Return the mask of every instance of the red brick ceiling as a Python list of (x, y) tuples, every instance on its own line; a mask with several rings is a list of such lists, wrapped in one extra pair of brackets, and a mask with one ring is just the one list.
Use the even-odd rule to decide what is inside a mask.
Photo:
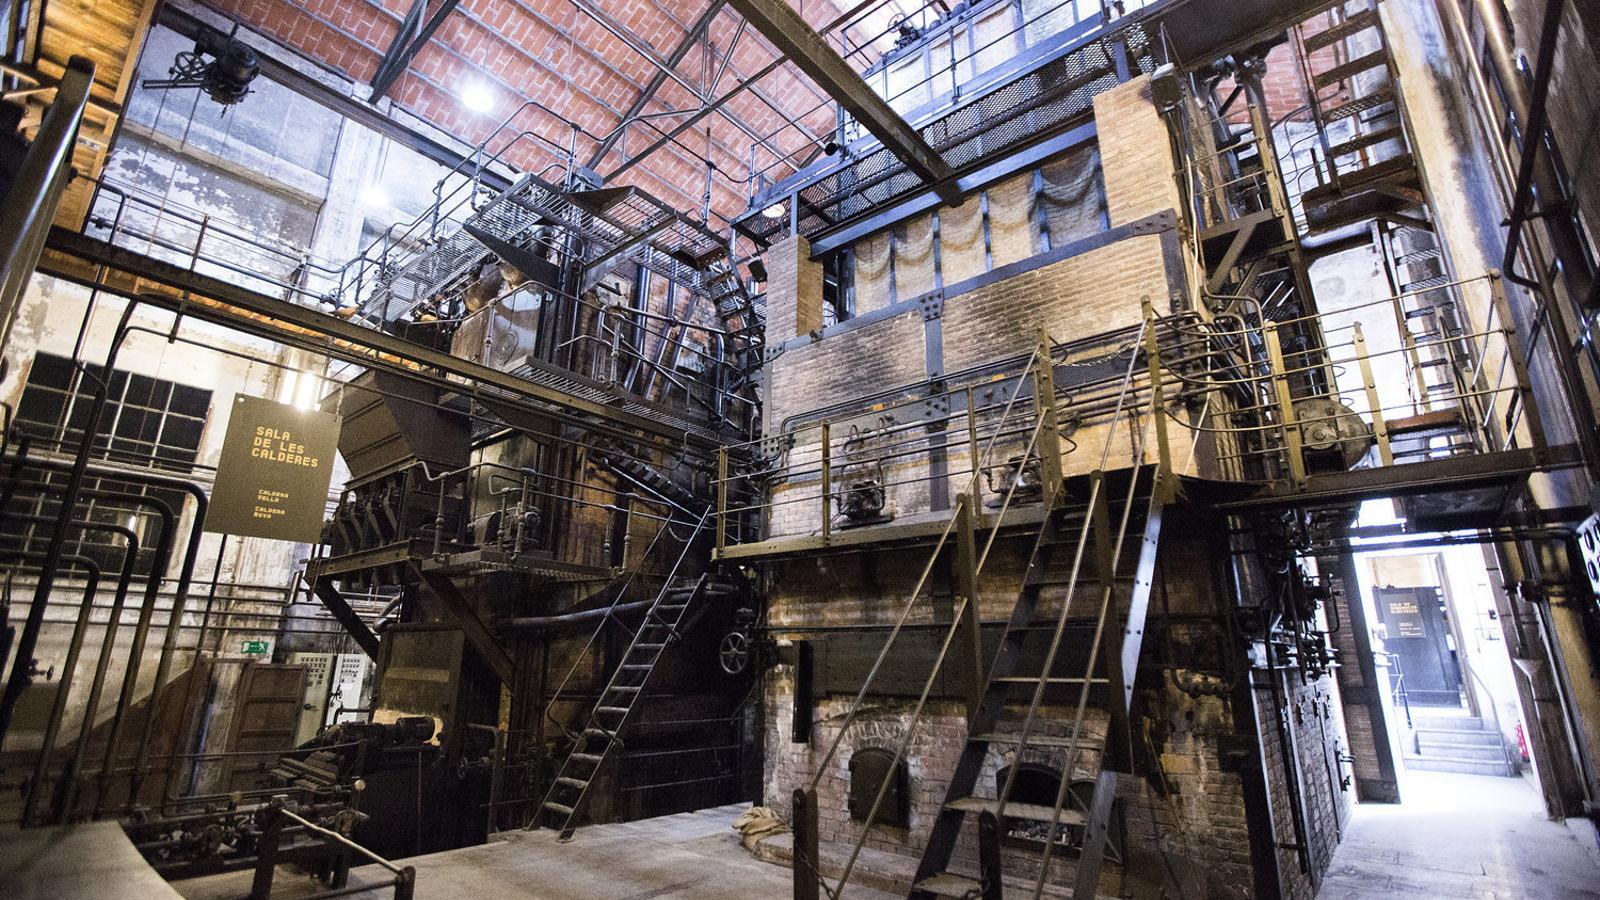
[[(529, 107), (516, 114), (513, 125), (489, 144), (492, 152), (527, 130), (562, 148), (573, 138), (566, 119), (585, 131), (577, 139), (579, 163), (586, 163), (659, 69), (650, 61), (568, 0), (463, 0), (388, 92), (397, 104), (470, 143), (482, 142), (527, 99), (545, 105), (554, 115)], [(730, 116), (770, 139), (777, 153), (802, 158), (833, 128), (833, 113), (822, 93), (788, 62), (759, 82), (680, 138), (682, 146), (667, 146), (621, 176), (617, 182), (635, 184), (686, 210), (699, 210), (704, 190), (709, 129), (714, 226), (744, 210), (751, 137)], [(362, 83), (370, 81), (408, 11), (410, 0), (206, 0), (215, 9)], [(665, 60), (708, 7), (708, 0), (593, 0), (592, 5)], [(709, 27), (712, 56), (696, 45), (675, 69), (689, 84), (702, 85), (705, 72), (716, 73), (742, 19), (724, 7)], [(775, 49), (748, 27), (712, 96), (721, 96), (777, 57)], [(523, 170), (538, 171), (561, 158), (554, 146), (525, 138), (511, 144), (505, 157)], [(700, 107), (700, 100), (676, 80), (668, 78), (645, 111), (646, 115)], [(658, 116), (627, 128), (626, 150), (638, 152), (685, 116)], [(474, 81), (488, 88), (497, 98), (493, 113), (471, 113), (459, 101), (461, 90)], [(817, 28), (840, 16), (839, 0), (799, 0), (798, 9)], [(886, 0), (851, 36), (875, 33), (912, 0)], [(596, 169), (609, 174), (625, 159), (618, 147)], [(775, 153), (765, 148), (756, 153), (758, 168), (772, 165)], [(768, 177), (782, 177), (789, 169), (779, 166)]]

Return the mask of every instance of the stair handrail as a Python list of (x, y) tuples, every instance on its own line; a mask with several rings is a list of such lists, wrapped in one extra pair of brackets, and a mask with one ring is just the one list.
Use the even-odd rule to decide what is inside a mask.
[[(1082, 572), (1082, 563), (1092, 529), (1087, 522), (1079, 535), (1065, 596), (1062, 601), (1054, 634), (1017, 741), (1016, 754), (1020, 757), (1026, 751), (1040, 704), (1057, 656)], [(1100, 613), (1085, 681), (1081, 688), (1071, 741), (1075, 746), (1080, 732), (1094, 665), (1096, 661), (1112, 592), (1108, 591)], [(1139, 357), (1136, 353), (1129, 362), (1102, 452), (1100, 464), (1102, 472), (1109, 461), (1110, 449), (1116, 435), (1117, 425), (1126, 409)], [(1131, 478), (1112, 555), (1113, 565), (1119, 559), (1139, 480), (1137, 467)], [(1003, 822), (1005, 808), (1015, 784), (1020, 767), (1012, 766), (997, 798), (996, 819)], [(1058, 793), (1054, 819), (1046, 836), (1046, 851), (1054, 842), (1054, 831), (1058, 824), (1062, 798)], [(1076, 747), (1069, 749), (1069, 763), (1062, 771), (1061, 785), (1070, 785)], [(1095, 479), (1088, 502), (1090, 511), (1095, 507), (1104, 484), (1103, 479)], [(1153, 320), (1147, 317), (1138, 334), (1141, 342), (1153, 328)], [(1109, 584), (1114, 576), (1114, 572), (1103, 573)]]
[[(921, 723), (926, 703), (941, 672), (951, 644), (961, 629), (967, 610), (977, 598), (963, 596), (955, 611), (931, 670), (924, 683), (922, 690), (889, 768), (892, 772), (905, 757)], [(867, 839), (886, 796), (890, 780), (886, 778), (879, 785), (870, 809), (837, 884), (831, 889), (822, 881), (822, 888), (835, 900), (841, 896)], [(1140, 354), (1132, 353), (1124, 376), (1101, 455), (1102, 470), (1109, 458), (1110, 448), (1116, 434), (1116, 426), (1125, 409)], [(981, 574), (1000, 529), (1000, 525), (1010, 508), (1020, 479), (1011, 483), (984, 548), (975, 565), (974, 576)], [(1021, 457), (1025, 460), (1031, 457), (1048, 420), (1041, 415), (1031, 432), (1027, 448)], [(1087, 527), (1081, 532), (1073, 574), (1074, 584), (1089, 531)], [(1147, 318), (1141, 325), (1133, 343), (1136, 347), (1142, 343), (1152, 322)], [(1053, 504), (1059, 495), (1059, 486), (1047, 486), (1047, 502)], [(1093, 507), (1101, 483), (1098, 479), (1092, 489), (1089, 504)], [(995, 816), (998, 821), (1003, 821), (1004, 797), (1003, 793)], [(1132, 499), (1131, 494), (1124, 511), (1123, 528), (1125, 532)], [(1027, 746), (1026, 732), (1016, 751), (1019, 756)], [(1137, 470), (1130, 484), (1130, 491), (1135, 490), (1138, 483)], [(972, 485), (976, 486), (976, 477), (981, 468), (975, 465)], [(1008, 790), (1015, 776), (1014, 766), (1007, 783)], [(1070, 602), (1070, 596), (1063, 606), (1063, 617)], [(1053, 364), (1053, 360), (1046, 356), (1046, 364)], [(845, 734), (842, 728), (837, 743)], [(1059, 643), (1060, 627), (1055, 638)], [(970, 488), (967, 496), (974, 496)], [(818, 779), (824, 769), (819, 768)], [(1029, 371), (1034, 360), (1030, 359)], [(816, 779), (811, 789), (815, 789)]]
[[(923, 710), (941, 671), (951, 645), (966, 619), (966, 612), (975, 601), (973, 597), (963, 596), (954, 613), (931, 671), (924, 684), (905, 731), (889, 768), (892, 773), (904, 758), (922, 720)], [(865, 842), (873, 827), (892, 779), (884, 778), (880, 782), (872, 804), (838, 882), (828, 893), (835, 900), (841, 896)], [(974, 569), (974, 576), (980, 573), (1004, 517), (1010, 507), (1021, 479), (1013, 479), (991, 530), (989, 542)], [(1023, 459), (1031, 457), (1047, 422), (1045, 416), (1040, 416), (1032, 431)]]
[[(1000, 426), (991, 437), (982, 455), (974, 461), (967, 490), (958, 501), (937, 540), (919, 577), (890, 633), (851, 704), (837, 734), (817, 766), (816, 771), (807, 788), (808, 793), (815, 791), (860, 709), (876, 677), (917, 602), (935, 565), (957, 522), (962, 508), (978, 485), (978, 475), (985, 468), (984, 461), (990, 459), (1025, 385), (1035, 366), (1041, 364), (1039, 348), (1035, 347), (1017, 379), (1017, 383), (1000, 416)], [(1044, 364), (1053, 364), (1053, 358), (1046, 355)]]
[[(589, 655), (603, 630), (612, 619), (615, 610), (627, 595), (627, 590), (644, 567), (642, 560), (648, 558), (657, 545), (670, 530), (664, 522), (641, 556), (641, 564), (630, 571), (617, 593), (596, 626), (582, 650), (574, 656), (573, 662), (548, 700), (544, 702), (542, 716), (561, 730), (564, 736), (570, 739), (574, 737), (573, 732), (552, 716), (551, 711), (577, 669)], [(672, 569), (666, 577), (652, 604), (652, 610), (671, 587), (673, 581), (710, 515), (710, 510), (702, 513), (693, 531), (685, 541), (683, 548)]]
[(1457, 653), (1458, 661), (1461, 667), (1468, 675), (1471, 681), (1476, 681), (1487, 699), (1491, 714), (1497, 746), (1503, 759), (1510, 768), (1513, 761), (1507, 749), (1505, 738), (1501, 728), (1501, 722), (1497, 703), (1487, 684), (1468, 661), (1465, 653)]

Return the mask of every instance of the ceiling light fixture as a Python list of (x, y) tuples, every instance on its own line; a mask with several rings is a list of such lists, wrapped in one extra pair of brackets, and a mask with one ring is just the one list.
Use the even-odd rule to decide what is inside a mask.
[(495, 98), (493, 93), (487, 86), (480, 82), (473, 82), (466, 85), (460, 93), (460, 100), (467, 109), (476, 113), (488, 113), (495, 107)]

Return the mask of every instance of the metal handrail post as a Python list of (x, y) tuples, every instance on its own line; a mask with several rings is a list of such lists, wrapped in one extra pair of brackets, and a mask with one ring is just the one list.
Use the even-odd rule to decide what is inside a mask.
[(1360, 321), (1353, 324), (1353, 334), (1352, 341), (1355, 346), (1360, 371), (1372, 421), (1372, 425), (1382, 466), (1392, 466), (1394, 462), (1386, 421), (1378, 394), (1363, 332)]
[(821, 425), (821, 532), (823, 544), (831, 542), (832, 497), (831, 446), (831, 424), (825, 421)]

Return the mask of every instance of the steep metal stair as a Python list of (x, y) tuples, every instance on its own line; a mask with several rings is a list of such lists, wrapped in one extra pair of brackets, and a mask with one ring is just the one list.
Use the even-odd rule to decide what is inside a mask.
[(1470, 348), (1451, 344), (1471, 344), (1462, 337), (1471, 330), (1462, 320), (1456, 284), (1447, 267), (1437, 234), (1431, 229), (1426, 208), (1420, 208), (1402, 225), (1379, 220), (1374, 227), (1377, 247), (1389, 285), (1397, 301), (1397, 327), (1406, 362), (1413, 415), (1392, 417), (1387, 424), (1396, 458), (1406, 462), (1472, 451), (1476, 407), (1462, 400), (1473, 393), (1456, 362), (1462, 354), (1470, 355)]
[(1317, 131), (1320, 155), (1316, 168), (1317, 184), (1302, 194), (1306, 225), (1311, 233), (1325, 232), (1375, 216), (1396, 213), (1423, 202), (1420, 177), (1402, 121), (1390, 50), (1377, 9), (1377, 0), (1366, 0), (1361, 8), (1342, 2), (1328, 11), (1321, 30), (1312, 31), (1307, 22), (1294, 27), (1302, 70), (1308, 90), (1308, 106)]
[(559, 830), (562, 841), (572, 837), (592, 786), (612, 752), (621, 745), (621, 737), (656, 668), (670, 646), (679, 641), (691, 607), (700, 599), (732, 589), (714, 582), (709, 572), (691, 580), (675, 576), (687, 554), (685, 554), (654, 600), (587, 717), (573, 747), (562, 764), (528, 827), (548, 826)]
[[(969, 727), (969, 735), (915, 876), (911, 898), (998, 896), (997, 886), (949, 867), (968, 814), (990, 817), (1003, 834), (1008, 820), (1046, 824), (1033, 896), (1041, 896), (1063, 827), (1080, 836), (1074, 897), (1092, 899), (1104, 859), (1118, 771), (1131, 771), (1131, 744), (1127, 722), (1153, 577), (1167, 490), (1160, 467), (1149, 466), (1117, 473), (1128, 481), (1125, 488), (1113, 487), (1115, 477), (1099, 471), (1090, 477), (1086, 511), (1067, 509), (1058, 499), (1035, 540), (1021, 590)], [(1030, 746), (1065, 752), (1059, 787), (1053, 805), (1015, 801), (1012, 796), (1020, 766), (1015, 766), (995, 797), (984, 796), (977, 787), (992, 745), (1014, 747), (1014, 759), (1021, 760)], [(1066, 583), (1066, 593), (1041, 667), (1025, 672), (1024, 644), (1040, 625), (1039, 602), (1044, 586)], [(1035, 733), (1048, 692), (1057, 704), (1063, 692), (1076, 695), (1073, 717), (1065, 735)], [(1089, 798), (1072, 793), (1073, 771), (1086, 752), (1100, 755), (1099, 773)], [(1111, 723), (1103, 739), (1090, 738), (1084, 727), (1091, 708), (1106, 712)], [(1134, 527), (1141, 532), (1130, 579), (1123, 574), (1124, 541)], [(1098, 604), (1080, 615), (1079, 590), (1097, 582)], [(1062, 549), (1070, 552), (1070, 573), (1064, 583), (1055, 572)], [(1093, 629), (1088, 647), (1067, 647), (1086, 625)], [(1081, 669), (1059, 671), (1059, 661), (1086, 656)], [(1014, 704), (1021, 689), (1029, 699), (1019, 722)], [(1125, 611), (1120, 601), (1122, 585), (1129, 585)], [(1123, 493), (1120, 501), (1107, 498), (1113, 492)]]

